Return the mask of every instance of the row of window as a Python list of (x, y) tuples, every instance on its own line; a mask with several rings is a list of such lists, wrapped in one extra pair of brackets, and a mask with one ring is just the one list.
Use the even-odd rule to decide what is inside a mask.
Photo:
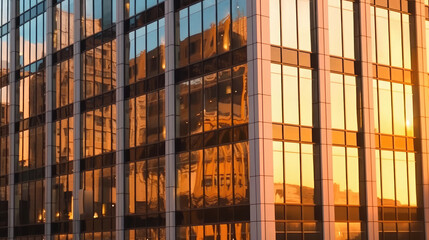
[(125, 17), (126, 19), (133, 16), (138, 15), (138, 14), (147, 10), (165, 1), (163, 0), (125, 0)]
[(247, 29), (246, 6), (246, 1), (242, 0), (206, 0), (183, 9), (176, 13), (176, 24), (178, 25), (176, 31), (176, 66), (181, 67), (215, 56), (246, 45), (247, 41)]
[(180, 211), (189, 209), (236, 205), (245, 204), (249, 204), (249, 147), (247, 142), (243, 142), (195, 151), (181, 153), (176, 155), (176, 209)]
[(126, 141), (127, 148), (130, 148), (158, 142), (165, 140), (166, 131), (165, 126), (165, 91), (164, 89), (146, 94), (127, 100), (126, 104), (127, 108), (126, 116), (129, 122), (129, 128), (125, 129), (129, 137)]
[(247, 64), (245, 64), (211, 74), (198, 78), (183, 82), (176, 85), (176, 137), (182, 137), (223, 128), (245, 124), (248, 122), (248, 105), (247, 82)]
[(72, 44), (74, 36), (73, 34), (74, 30), (74, 0), (65, 0), (55, 5), (54, 9), (53, 24), (53, 52), (60, 50)]
[(82, 21), (81, 34), (82, 38), (86, 38), (100, 32), (113, 26), (116, 22), (116, 16), (117, 0), (80, 0), (82, 8)]
[(47, 27), (46, 18), (46, 13), (43, 13), (25, 23), (19, 27), (19, 57), (18, 68), (26, 66), (29, 64), (41, 59), (45, 56), (46, 52), (46, 25)]
[(112, 152), (116, 150), (116, 128), (117, 130), (116, 121), (116, 105), (114, 104), (86, 112), (81, 114), (82, 132), (82, 157), (85, 158), (102, 154)]
[(55, 88), (55, 101), (54, 108), (58, 108), (66, 106), (73, 103), (74, 81), (74, 63), (72, 58), (68, 60), (64, 61), (53, 66), (53, 74), (55, 81), (54, 80)]
[(116, 81), (117, 77), (116, 68), (116, 55), (117, 53), (116, 40), (105, 43), (93, 49), (87, 51), (82, 54), (82, 64), (81, 62), (82, 70), (81, 99), (85, 99), (102, 94), (116, 88)]
[(126, 84), (131, 84), (149, 77), (155, 76), (165, 71), (165, 19), (163, 18), (157, 21), (156, 21), (129, 33), (126, 36), (126, 63), (128, 67), (126, 79)]

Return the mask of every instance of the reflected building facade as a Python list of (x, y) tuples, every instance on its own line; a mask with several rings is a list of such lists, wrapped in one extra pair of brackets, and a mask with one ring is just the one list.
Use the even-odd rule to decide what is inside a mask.
[(345, 239), (429, 239), (429, 174), (428, 143), (429, 114), (427, 108), (429, 65), (429, 4), (426, 0), (39, 0), (2, 0), (0, 7), (0, 239), (38, 240), (47, 239), (166, 239), (170, 240), (207, 239), (235, 240), (260, 239), (272, 240)]

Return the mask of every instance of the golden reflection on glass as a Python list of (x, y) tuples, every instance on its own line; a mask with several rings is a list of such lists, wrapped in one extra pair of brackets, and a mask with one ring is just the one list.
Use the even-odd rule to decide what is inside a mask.
[(129, 163), (131, 164), (126, 165), (126, 177), (128, 181), (124, 184), (126, 184), (126, 188), (128, 191), (128, 198), (126, 202), (127, 204), (128, 202), (128, 209), (126, 209), (127, 213), (131, 213), (131, 214), (135, 213), (136, 205), (135, 206), (136, 186), (136, 174), (135, 167), (137, 166), (133, 163)]
[(299, 107), (298, 102), (299, 104), (298, 93), (299, 95), (298, 86), (298, 69), (295, 67), (283, 66), (283, 115), (284, 123), (293, 124), (299, 125)]
[(284, 166), (285, 176), (285, 195), (286, 203), (301, 203), (301, 180), (300, 151), (300, 147), (298, 143), (294, 143), (284, 142), (284, 152), (285, 162)]
[(190, 134), (193, 135), (191, 134), (201, 133), (203, 130), (203, 111), (202, 113), (203, 108), (202, 103), (203, 103), (202, 88), (202, 81), (201, 77), (196, 79), (190, 81), (190, 94), (189, 96), (190, 106), (186, 106), (190, 108)]
[(335, 74), (331, 73), (330, 75), (331, 87), (331, 111), (332, 115), (331, 120), (331, 127), (335, 129), (345, 129), (344, 114), (344, 101), (343, 80), (343, 76), (339, 74)]
[(191, 194), (191, 208), (199, 208), (203, 207), (203, 188), (202, 183), (203, 183), (202, 179), (203, 171), (203, 151), (201, 150), (197, 150), (199, 151), (195, 151), (191, 152), (190, 163), (190, 178), (191, 186), (190, 190)]
[(347, 155), (347, 184), (348, 200), (348, 204), (351, 205), (359, 205), (360, 203), (359, 186), (359, 162), (358, 149), (356, 148), (348, 148), (346, 149)]
[(232, 105), (233, 113), (233, 124), (236, 125), (244, 124), (248, 123), (249, 115), (248, 108), (249, 110), (248, 101), (247, 80), (248, 82), (247, 73), (247, 63), (239, 66), (233, 67), (233, 84), (232, 88), (233, 96), (233, 101)]
[(218, 104), (217, 99), (217, 74), (215, 73), (204, 77), (204, 131), (208, 131), (217, 129), (217, 108)]
[(298, 33), (299, 47), (300, 50), (309, 51), (311, 51), (311, 19), (310, 15), (311, 9), (310, 4), (310, 0), (298, 0), (297, 2), (298, 16), (298, 25), (299, 29)]
[[(429, 71), (429, 48), (426, 48), (426, 71)], [(426, 36), (427, 36), (429, 36), (429, 20), (426, 20), (425, 22)], [(429, 38), (427, 37), (426, 38), (426, 46), (429, 46)]]
[(224, 145), (219, 147), (219, 201), (219, 205), (233, 205), (233, 188), (232, 179), (233, 175), (232, 170), (232, 145)]
[[(394, 66), (398, 67), (402, 67), (402, 48), (403, 50), (402, 44), (401, 13), (393, 11), (389, 11), (390, 19), (390, 33), (391, 61), (391, 65)], [(385, 45), (387, 45), (386, 42)]]
[(231, 25), (231, 17), (230, 4), (230, 0), (219, 0), (217, 1), (217, 5), (218, 29), (217, 42), (218, 46), (217, 47), (218, 53), (223, 53), (229, 51), (231, 42), (230, 43), (231, 37), (230, 33)]
[(355, 58), (354, 49), (355, 51), (354, 42), (354, 15), (353, 2), (349, 1), (342, 0), (342, 4), (343, 24), (343, 41), (344, 57), (353, 59)]
[[(281, 18), (282, 36), (281, 38), (282, 42), (282, 46), (290, 48), (297, 49), (298, 48), (297, 35), (297, 5), (296, 0), (281, 0), (281, 9), (277, 5), (277, 11), (280, 9), (281, 13)], [(274, 27), (279, 29), (280, 22)]]
[(409, 194), (409, 205), (413, 207), (416, 207), (417, 205), (417, 192), (416, 187), (417, 189), (416, 182), (416, 168), (415, 153), (407, 153), (408, 157), (408, 174)]
[(218, 203), (218, 160), (217, 147), (213, 148), (209, 148), (204, 150), (204, 175), (202, 180), (204, 184), (205, 201), (204, 202), (206, 207), (211, 206), (216, 206)]
[(147, 199), (148, 211), (153, 212), (157, 212), (158, 208), (159, 185), (158, 172), (158, 160), (156, 157), (155, 159), (151, 159), (147, 160), (147, 175), (146, 173), (147, 179)]
[(381, 179), (382, 187), (383, 205), (388, 206), (388, 205), (393, 206), (395, 206), (395, 186), (394, 169), (393, 152), (391, 151), (381, 150)]
[(306, 126), (312, 126), (313, 124), (313, 104), (312, 99), (313, 101), (312, 86), (312, 71), (308, 69), (301, 69), (299, 70), (300, 78), (300, 111), (301, 125)]
[[(232, 0), (232, 5), (231, 3), (232, 11), (232, 40), (231, 38), (232, 48), (234, 49), (247, 45), (247, 5), (246, 1), (240, 0)], [(204, 18), (206, 17), (204, 14)]]
[(347, 227), (348, 223), (346, 222), (335, 222), (335, 240), (345, 240), (349, 239), (348, 236), (348, 229)]
[(189, 157), (189, 153), (182, 153), (177, 155), (176, 160), (176, 206), (177, 210), (181, 210), (188, 209), (189, 207), (190, 199), (189, 201), (190, 187), (190, 180)]
[(270, 0), (269, 4), (270, 10), (270, 40), (271, 44), (280, 46), (280, 27), (279, 29), (280, 23), (280, 1), (278, 0)]
[(345, 148), (343, 147), (332, 147), (333, 169), (334, 194), (335, 204), (342, 205), (346, 205), (347, 203), (347, 177), (346, 172), (347, 170), (346, 165), (346, 161)]
[(374, 117), (374, 131), (375, 133), (379, 133), (379, 118), (378, 101), (378, 87), (377, 85), (378, 81), (374, 79), (373, 80), (373, 99)]
[(218, 126), (219, 128), (223, 128), (230, 127), (232, 124), (232, 111), (231, 107), (232, 101), (232, 88), (231, 71), (229, 70), (225, 70), (218, 73), (218, 95), (219, 99), (218, 108)]
[(394, 124), (393, 122), (394, 130), (394, 134), (397, 135), (405, 135), (405, 116), (404, 89), (404, 84), (392, 83), (392, 90), (393, 110), (393, 114)]
[(249, 204), (249, 146), (248, 142), (240, 142), (242, 143), (237, 143), (233, 145), (234, 149), (234, 160), (233, 167), (234, 175), (233, 179), (234, 187), (234, 194), (235, 204)]
[(408, 177), (407, 174), (407, 159), (406, 152), (395, 152), (394, 157), (395, 155), (395, 165), (396, 193), (396, 200), (397, 206), (408, 206), (408, 185), (407, 181), (406, 181)]
[(277, 203), (284, 203), (284, 193), (283, 184), (284, 186), (283, 165), (284, 160), (283, 157), (283, 144), (284, 143), (280, 142), (273, 141), (273, 167), (274, 173), (273, 171), (274, 187), (274, 202)]
[(361, 240), (363, 238), (362, 227), (362, 223), (358, 222), (350, 222), (348, 223), (349, 227), (349, 239)]
[(378, 90), (379, 98), (379, 106), (383, 106), (379, 108), (380, 128), (380, 132), (386, 134), (392, 134), (392, 108), (391, 89), (390, 82), (382, 81), (378, 81), (378, 85), (379, 91)]
[(405, 85), (405, 97), (406, 117), (406, 122), (407, 136), (414, 136), (414, 124), (413, 103), (413, 99), (412, 86), (408, 85)]
[(346, 128), (347, 130), (358, 131), (357, 114), (357, 106), (356, 85), (356, 78), (353, 76), (349, 76), (345, 75), (344, 78), (345, 87), (344, 85), (345, 107)]
[(403, 30), (402, 34), (403, 42), (403, 46), (404, 68), (411, 69), (411, 49), (410, 30), (410, 24), (409, 15), (403, 13), (402, 16), (402, 24)]
[(146, 167), (146, 161), (140, 161), (142, 162), (137, 162), (135, 166), (136, 167), (135, 172), (135, 182), (136, 187), (135, 198), (135, 213), (139, 214), (143, 214), (146, 213), (147, 192), (146, 185), (147, 178), (146, 180), (147, 172)]
[(215, 1), (211, 0), (205, 0), (207, 1), (203, 1), (203, 20), (203, 42), (204, 58), (208, 58), (215, 55), (216, 53), (216, 45), (217, 47), (216, 40), (216, 8)]
[[(343, 48), (342, 39), (342, 27), (341, 4), (342, 0), (329, 0), (328, 3), (328, 10), (329, 32), (329, 47), (330, 55), (333, 55), (342, 57), (343, 55), (342, 46)], [(347, 1), (342, 1), (345, 2)]]
[(378, 205), (381, 205), (382, 195), (381, 184), (381, 174), (380, 163), (381, 165), (380, 158), (380, 150), (375, 150), (375, 154), (376, 170), (376, 175), (377, 193), (377, 197)]
[(388, 65), (390, 64), (390, 57), (389, 44), (385, 44), (389, 42), (388, 14), (388, 10), (379, 8), (375, 8), (376, 22), (376, 40), (377, 58), (377, 62), (381, 64)]
[(271, 92), (272, 114), (272, 121), (274, 122), (281, 123), (283, 122), (282, 105), (282, 80), (281, 69), (281, 65), (277, 64), (271, 64)]
[(311, 144), (301, 144), (301, 161), (302, 183), (302, 203), (314, 204), (315, 202), (315, 196), (314, 187), (315, 189), (314, 180), (314, 166), (313, 149), (313, 145)]

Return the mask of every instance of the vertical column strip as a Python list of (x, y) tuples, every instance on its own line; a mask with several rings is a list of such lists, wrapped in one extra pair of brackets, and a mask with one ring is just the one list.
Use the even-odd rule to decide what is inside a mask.
[(55, 157), (55, 145), (53, 140), (54, 129), (55, 125), (52, 121), (52, 111), (54, 108), (55, 91), (54, 87), (53, 66), (52, 68), (53, 60), (52, 56), (53, 50), (53, 0), (47, 0), (46, 17), (47, 17), (46, 24), (47, 22), (46, 41), (47, 41), (46, 48), (46, 72), (45, 76), (46, 96), (45, 100), (46, 109), (45, 118), (46, 116), (45, 124), (46, 122), (45, 129), (46, 148), (45, 171), (45, 210), (45, 239), (51, 239), (52, 207), (52, 166), (55, 161), (52, 157)]
[(174, 0), (165, 0), (165, 35), (166, 46), (165, 55), (166, 60), (165, 79), (165, 118), (166, 128), (165, 159), (166, 193), (166, 236), (167, 240), (175, 240), (175, 182), (175, 105), (175, 81), (174, 77), (175, 63), (175, 33)]
[(378, 210), (377, 195), (375, 145), (373, 94), (372, 78), (373, 74), (372, 62), (376, 60), (372, 58), (372, 51), (376, 51), (372, 48), (372, 44), (371, 27), (370, 0), (363, 0), (359, 2), (359, 30), (358, 41), (360, 52), (360, 59), (359, 63), (360, 73), (360, 88), (362, 99), (362, 105), (360, 105), (360, 111), (362, 114), (362, 135), (364, 147), (361, 151), (363, 158), (363, 165), (365, 180), (361, 183), (365, 188), (365, 203), (362, 205), (366, 208), (367, 220), (367, 234), (368, 240), (373, 240), (378, 239), (379, 232), (378, 221)]
[(417, 169), (422, 169), (417, 172), (418, 206), (424, 208), (424, 217), (425, 239), (429, 239), (429, 164), (428, 160), (429, 156), (429, 134), (428, 130), (429, 126), (429, 104), (427, 96), (429, 96), (428, 70), (427, 67), (426, 40), (426, 31), (425, 27), (426, 23), (426, 9), (424, 0), (415, 0), (410, 2), (415, 10), (414, 15), (411, 19), (412, 23), (411, 27), (414, 28), (411, 32), (411, 40), (413, 76), (413, 93), (414, 110), (415, 114), (414, 118), (415, 122), (416, 146), (416, 159)]
[(323, 239), (335, 239), (335, 218), (334, 195), (333, 186), (332, 143), (330, 89), (330, 67), (328, 17), (328, 0), (318, 0), (314, 1), (315, 7), (315, 25), (313, 30), (316, 41), (313, 40), (313, 49), (315, 49), (317, 62), (316, 71), (316, 80), (318, 83), (317, 96), (315, 108), (319, 113), (315, 115), (318, 119), (315, 124), (316, 128), (320, 130), (320, 140), (318, 150), (318, 156), (320, 163), (320, 179), (316, 179), (316, 183), (320, 184), (321, 192), (322, 221), (323, 235)]
[(125, 146), (125, 102), (124, 98), (125, 72), (125, 48), (124, 25), (124, 1), (118, 1), (116, 12), (117, 17), (116, 32), (116, 43), (117, 51), (116, 58), (117, 64), (116, 68), (117, 76), (116, 101), (116, 117), (117, 125), (116, 140), (117, 144), (116, 155), (116, 239), (118, 240), (125, 239), (125, 223), (124, 219), (125, 213), (125, 202), (125, 156), (124, 152)]
[(273, 149), (272, 136), (271, 91), (270, 70), (271, 72), (271, 51), (269, 22), (269, 2), (262, 0), (247, 0), (248, 43), (247, 52), (248, 70), (249, 122), (250, 190), (250, 231), (251, 239), (275, 239), (274, 187), (273, 172)]
[(15, 125), (16, 119), (18, 112), (19, 107), (16, 102), (17, 91), (15, 81), (16, 71), (17, 53), (18, 55), (17, 46), (17, 42), (19, 31), (16, 30), (16, 23), (17, 7), (18, 1), (10, 0), (10, 65), (9, 86), (10, 106), (9, 139), (9, 168), (8, 183), (9, 187), (8, 192), (9, 196), (8, 209), (8, 239), (14, 239), (15, 211), (16, 211), (15, 206), (14, 183), (15, 163), (18, 157), (16, 153), (18, 149), (18, 138), (15, 134)]
[(80, 197), (80, 170), (81, 148), (81, 132), (80, 109), (81, 87), (81, 56), (80, 49), (81, 27), (81, 0), (74, 0), (74, 30), (73, 28), (74, 35), (73, 53), (74, 71), (74, 78), (73, 115), (74, 119), (73, 132), (74, 157), (73, 162), (73, 228), (73, 240), (80, 240), (80, 213), (79, 202)]

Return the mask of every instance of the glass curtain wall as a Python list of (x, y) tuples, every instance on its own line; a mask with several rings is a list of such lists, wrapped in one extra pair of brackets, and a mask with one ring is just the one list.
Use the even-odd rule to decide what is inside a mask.
[(412, 87), (410, 29), (410, 14), (405, 0), (400, 4), (390, 0), (386, 5), (377, 4), (371, 7), (371, 21), (373, 32), (373, 61), (375, 70), (373, 84), (376, 142), (377, 197), (379, 207), (380, 239), (405, 238), (418, 238), (422, 237), (423, 230), (421, 210), (418, 204), (416, 163), (414, 141), (415, 137), (414, 133), (413, 92)]
[(321, 237), (321, 210), (319, 206), (320, 202), (320, 188), (315, 181), (318, 175), (318, 159), (315, 154), (315, 141), (313, 137), (314, 122), (313, 117), (313, 95), (314, 75), (312, 70), (313, 66), (310, 59), (312, 48), (311, 23), (314, 1), (308, 0), (270, 0), (270, 39), (272, 47), (271, 81), (272, 105), (273, 137), (274, 193), (276, 228), (276, 239), (302, 239), (313, 238), (317, 239)]
[[(242, 0), (205, 0), (191, 5), (185, 1), (179, 1), (176, 10), (176, 87), (176, 224), (176, 239), (202, 238), (241, 239), (249, 239), (249, 168), (248, 121), (247, 70), (246, 57), (247, 31), (246, 2)], [(231, 214), (222, 214), (225, 210)]]

